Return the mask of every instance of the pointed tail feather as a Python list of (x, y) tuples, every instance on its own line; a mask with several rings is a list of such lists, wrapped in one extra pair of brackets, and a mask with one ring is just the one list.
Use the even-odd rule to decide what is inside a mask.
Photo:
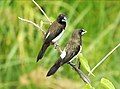
[(50, 69), (47, 74), (47, 76), (51, 76), (52, 75), (58, 70), (61, 65), (61, 59), (59, 59)]
[(41, 59), (42, 59), (43, 56), (46, 50), (49, 45), (50, 44), (43, 44), (43, 45), (37, 57), (37, 62)]

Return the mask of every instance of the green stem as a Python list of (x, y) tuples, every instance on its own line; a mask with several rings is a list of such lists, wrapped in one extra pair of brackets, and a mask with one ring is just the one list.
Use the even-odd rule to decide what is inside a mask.
[(98, 66), (99, 66), (112, 54), (120, 45), (120, 43), (110, 51), (99, 63), (94, 67), (88, 75), (89, 77), (91, 72), (92, 73)]

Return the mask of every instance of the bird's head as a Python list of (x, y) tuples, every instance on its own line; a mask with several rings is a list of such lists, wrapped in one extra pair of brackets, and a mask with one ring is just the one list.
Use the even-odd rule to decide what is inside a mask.
[(75, 39), (79, 38), (78, 39), (82, 37), (87, 31), (86, 31), (83, 29), (75, 29), (75, 30), (72, 35), (73, 38)]
[(81, 36), (85, 34), (86, 33), (88, 32), (83, 29), (80, 29), (79, 32), (80, 37)]
[(67, 20), (67, 19), (66, 15), (62, 14), (60, 14), (57, 18), (57, 22), (61, 24), (66, 24)]

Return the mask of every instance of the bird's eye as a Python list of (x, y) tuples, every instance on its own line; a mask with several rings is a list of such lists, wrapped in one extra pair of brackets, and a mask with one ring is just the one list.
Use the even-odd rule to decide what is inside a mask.
[(82, 35), (86, 33), (86, 32), (88, 32), (83, 29), (82, 28), (79, 32), (80, 35)]

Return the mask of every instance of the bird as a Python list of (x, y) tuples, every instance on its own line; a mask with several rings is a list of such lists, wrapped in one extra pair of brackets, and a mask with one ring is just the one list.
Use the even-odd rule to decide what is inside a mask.
[(82, 48), (82, 38), (83, 34), (87, 33), (85, 32), (88, 32), (83, 29), (77, 29), (79, 30), (75, 30), (72, 35), (65, 48), (62, 52), (60, 56), (53, 66), (51, 67), (46, 76), (50, 76), (54, 74), (59, 68), (60, 67), (65, 64), (70, 62), (75, 59), (80, 52), (81, 52)]
[(52, 42), (52, 44), (56, 44), (59, 39), (60, 39), (63, 34), (64, 33), (67, 21), (67, 18), (65, 14), (59, 14), (59, 16), (57, 18), (50, 26), (44, 37), (43, 45), (42, 46), (41, 50), (40, 50), (38, 55), (37, 58), (37, 62), (41, 59), (42, 59), (43, 56), (45, 52), (50, 45)]

